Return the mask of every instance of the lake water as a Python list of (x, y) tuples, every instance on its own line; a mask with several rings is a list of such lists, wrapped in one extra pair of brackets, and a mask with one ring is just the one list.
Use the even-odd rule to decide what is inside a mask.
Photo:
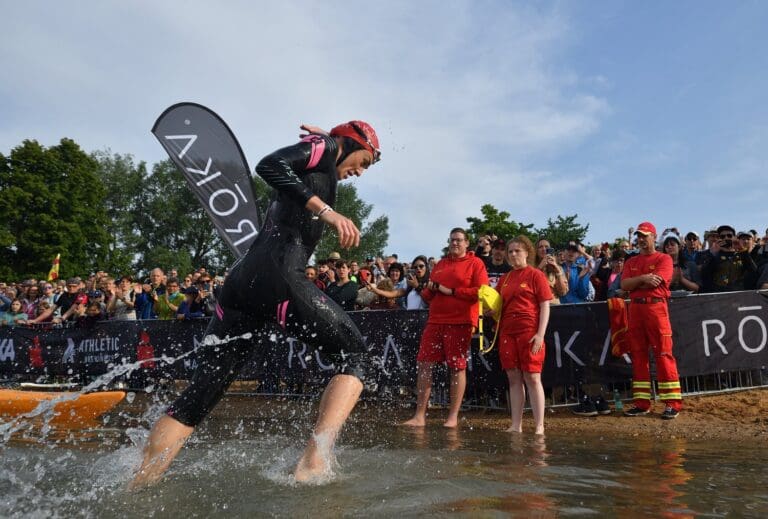
[[(765, 517), (768, 513), (768, 457), (764, 443), (747, 444), (723, 441), (660, 440), (653, 438), (613, 438), (550, 433), (544, 438), (467, 427), (452, 432), (437, 425), (419, 431), (392, 426), (394, 420), (408, 414), (405, 410), (361, 406), (339, 440), (333, 477), (318, 485), (294, 485), (290, 476), (314, 417), (313, 406), (307, 402), (238, 398), (221, 407), (195, 435), (160, 484), (134, 493), (124, 490), (140, 459), (140, 447), (148, 430), (115, 417), (110, 424), (119, 427), (84, 433), (48, 431), (43, 441), (37, 432), (0, 444), (0, 517), (205, 517), (217, 515), (241, 517), (413, 517), (421, 515), (471, 517), (617, 517)], [(161, 409), (157, 407), (145, 418), (154, 418)]]

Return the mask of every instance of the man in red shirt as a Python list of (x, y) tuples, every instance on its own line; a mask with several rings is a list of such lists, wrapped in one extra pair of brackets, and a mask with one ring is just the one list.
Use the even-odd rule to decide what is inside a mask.
[(426, 414), (432, 383), (432, 369), (435, 362), (446, 362), (450, 371), (450, 404), (448, 417), (444, 423), (444, 427), (457, 427), (458, 415), (466, 386), (466, 361), (474, 326), (478, 319), (478, 288), (489, 283), (484, 262), (468, 249), (469, 243), (467, 234), (463, 228), (453, 228), (450, 233), (448, 256), (440, 260), (430, 274), (430, 280), (421, 293), (421, 297), (430, 304), (427, 324), (423, 332), (417, 357), (418, 368), (417, 389), (417, 405), (414, 417), (402, 424), (421, 428), (426, 422)]
[(630, 301), (627, 336), (630, 346), (630, 355), (633, 367), (633, 391), (634, 407), (624, 412), (628, 416), (647, 415), (650, 409), (651, 385), (649, 362), (649, 345), (653, 350), (657, 371), (659, 397), (666, 404), (662, 419), (675, 419), (682, 407), (681, 391), (676, 363), (673, 353), (672, 333), (667, 304), (670, 294), (669, 286), (673, 271), (671, 256), (655, 251), (656, 229), (650, 222), (644, 222), (638, 225), (636, 232), (639, 254), (626, 260), (622, 274), (621, 288), (629, 292)]

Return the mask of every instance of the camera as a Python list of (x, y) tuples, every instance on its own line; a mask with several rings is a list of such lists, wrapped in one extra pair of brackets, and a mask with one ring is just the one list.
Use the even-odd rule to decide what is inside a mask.
[(722, 242), (722, 247), (727, 248), (731, 248), (733, 245), (733, 240), (731, 239), (723, 239)]
[(546, 254), (549, 255), (554, 255), (555, 251), (554, 248), (550, 247), (546, 249)]
[(410, 277), (416, 277), (416, 273), (415, 269), (408, 269), (407, 274)]

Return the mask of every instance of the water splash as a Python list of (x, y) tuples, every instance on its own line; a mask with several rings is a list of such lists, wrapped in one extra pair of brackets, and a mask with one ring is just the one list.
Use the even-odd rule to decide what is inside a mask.
[[(105, 373), (97, 377), (78, 391), (68, 391), (48, 400), (41, 400), (35, 408), (28, 412), (12, 418), (8, 421), (0, 423), (0, 447), (8, 442), (16, 434), (33, 428), (37, 419), (42, 419), (42, 425), (40, 429), (42, 434), (41, 442), (43, 443), (52, 429), (51, 421), (55, 416), (55, 409), (58, 404), (73, 401), (85, 394), (110, 386), (114, 380), (124, 376), (130, 377), (133, 372), (142, 369), (142, 365), (152, 362), (171, 365), (196, 353), (201, 347), (223, 345), (236, 340), (250, 340), (254, 335), (249, 332), (241, 335), (219, 338), (212, 334), (206, 335), (197, 347), (193, 348), (189, 351), (175, 357), (165, 355), (129, 362), (125, 360), (120, 364), (114, 366)], [(146, 390), (150, 393), (154, 387), (150, 386)]]

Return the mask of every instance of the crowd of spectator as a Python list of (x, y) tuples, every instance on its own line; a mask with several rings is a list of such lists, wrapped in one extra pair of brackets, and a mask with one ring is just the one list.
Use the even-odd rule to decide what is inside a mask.
[[(691, 231), (683, 236), (676, 228), (666, 228), (658, 239), (657, 250), (673, 257), (674, 273), (670, 288), (674, 296), (693, 294), (762, 289), (768, 289), (768, 229), (762, 238), (753, 230), (737, 232), (731, 225), (722, 225), (704, 232), (703, 241), (697, 232)], [(356, 260), (345, 260), (335, 251), (329, 258), (307, 267), (307, 276), (314, 280), (317, 286), (346, 309), (397, 309), (420, 310), (428, 306), (418, 295), (429, 280), (429, 274), (436, 262), (435, 257), (418, 256), (411, 262), (400, 262), (397, 255), (366, 258), (362, 266)], [(611, 244), (606, 242), (590, 247), (576, 241), (570, 242), (557, 251), (544, 236), (535, 242), (535, 256), (529, 258), (530, 264), (545, 273), (554, 297), (551, 304), (580, 303), (606, 300), (612, 297), (626, 297), (627, 293), (621, 290), (621, 276), (625, 260), (638, 253), (633, 229), (629, 229), (628, 238)], [(485, 262), (491, 286), (495, 286), (501, 276), (510, 270), (505, 251), (505, 239), (487, 234), (478, 239), (473, 253)]]
[(154, 268), (149, 277), (140, 282), (126, 274), (118, 279), (102, 271), (92, 274), (87, 278), (74, 277), (51, 282), (32, 279), (17, 283), (0, 282), (0, 326), (25, 326), (48, 327), (62, 325), (81, 327), (89, 327), (98, 321), (109, 319), (120, 320), (153, 319), (190, 319), (208, 317), (215, 311), (216, 293), (223, 281), (222, 277), (211, 276), (203, 267), (181, 279), (174, 269), (167, 274), (161, 268)]
[[(194, 319), (213, 315), (217, 289), (224, 281), (223, 277), (213, 276), (202, 267), (182, 278), (174, 269), (168, 272), (156, 267), (142, 283), (128, 275), (116, 278), (105, 272), (97, 272), (84, 279), (77, 277), (51, 282), (32, 279), (17, 283), (0, 282), (0, 326), (69, 324), (76, 326), (89, 326), (94, 322), (106, 319)], [(704, 232), (703, 239), (693, 230), (684, 235), (674, 227), (663, 230), (656, 249), (673, 257), (674, 273), (670, 288), (674, 295), (768, 289), (768, 228), (761, 238), (755, 230), (737, 231), (730, 225), (722, 225)], [(342, 258), (337, 251), (305, 268), (306, 276), (345, 310), (424, 310), (429, 306), (420, 296), (437, 261), (435, 257), (419, 255), (409, 262), (400, 261), (396, 254), (382, 257), (366, 257), (363, 261)], [(637, 253), (633, 235), (634, 229), (630, 229), (627, 239), (590, 246), (574, 241), (556, 250), (545, 236), (535, 242), (535, 255), (527, 260), (546, 275), (554, 298), (552, 304), (603, 301), (609, 298), (627, 296), (620, 288), (624, 260)], [(494, 286), (502, 275), (510, 270), (505, 251), (506, 242), (503, 237), (488, 235), (478, 238), (473, 252), (486, 264), (490, 285)]]

